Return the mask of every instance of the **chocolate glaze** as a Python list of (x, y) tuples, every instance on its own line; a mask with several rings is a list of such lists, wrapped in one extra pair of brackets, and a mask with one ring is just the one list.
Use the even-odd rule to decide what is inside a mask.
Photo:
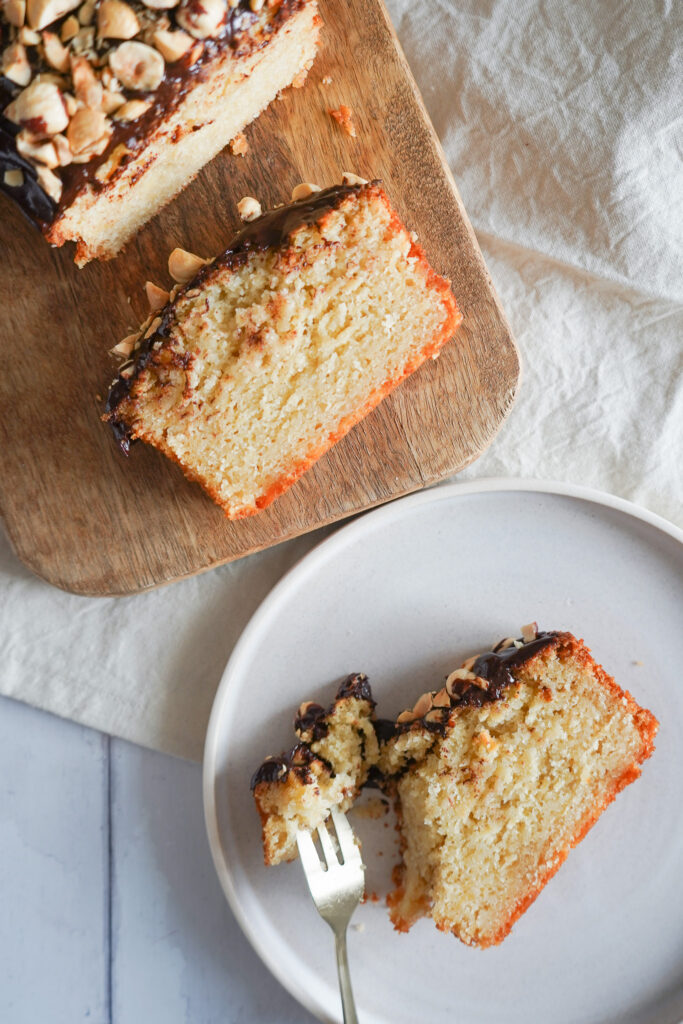
[(453, 683), (450, 707), (432, 709), (429, 713), (429, 719), (423, 717), (412, 721), (399, 723), (384, 719), (377, 720), (374, 724), (378, 741), (383, 744), (392, 738), (417, 726), (441, 735), (445, 734), (451, 710), (458, 707), (479, 707), (502, 699), (508, 686), (515, 682), (514, 669), (519, 668), (539, 653), (553, 645), (558, 634), (554, 632), (539, 632), (533, 641), (519, 641), (523, 645), (519, 649), (513, 645), (504, 649), (497, 645), (493, 650), (479, 654), (470, 670), (478, 677), (487, 681), (489, 685), (485, 688), (470, 680), (458, 680)]
[[(425, 717), (402, 723), (386, 719), (378, 719), (373, 723), (378, 742), (384, 744), (399, 735), (417, 727), (444, 736), (452, 709), (460, 707), (478, 707), (503, 699), (507, 688), (516, 681), (514, 672), (538, 654), (554, 645), (559, 634), (554, 632), (539, 632), (532, 641), (520, 641), (521, 647), (511, 646), (503, 649), (500, 644), (490, 651), (480, 654), (473, 663), (472, 671), (490, 684), (486, 688), (468, 680), (456, 681), (450, 707), (434, 708)], [(282, 781), (290, 771), (297, 770), (302, 781), (310, 781), (311, 776), (307, 766), (314, 760), (322, 760), (312, 753), (305, 743), (300, 743), (290, 751), (266, 760), (257, 770), (251, 780), (251, 789), (260, 782)], [(295, 727), (300, 735), (312, 729), (315, 738), (321, 738), (327, 733), (327, 726), (319, 720), (333, 711), (334, 703), (327, 709), (318, 704), (311, 704), (303, 716), (297, 716)], [(336, 700), (351, 696), (367, 700), (375, 706), (367, 676), (363, 674), (351, 674), (338, 688)], [(382, 788), (387, 781), (376, 766), (372, 766), (364, 786), (370, 788)]]
[(284, 752), (278, 756), (267, 758), (251, 778), (251, 789), (261, 782), (283, 781), (291, 770), (296, 770), (301, 781), (309, 781), (311, 776), (308, 767), (312, 761), (318, 761), (332, 770), (325, 760), (312, 752), (307, 745), (323, 738), (327, 735), (329, 725), (324, 719), (330, 716), (339, 701), (350, 698), (365, 700), (375, 707), (368, 678), (364, 673), (351, 673), (339, 686), (334, 701), (326, 708), (316, 703), (309, 704), (303, 715), (296, 714), (294, 725), (296, 732), (305, 742), (298, 744), (288, 752)]
[(328, 712), (326, 708), (319, 704), (312, 702), (307, 707), (303, 714), (297, 713), (294, 723), (294, 727), (297, 735), (305, 737), (307, 742), (317, 741), (327, 735), (329, 727), (325, 719)]
[[(57, 208), (54, 202), (38, 183), (36, 168), (17, 152), (15, 139), (20, 130), (19, 126), (0, 115), (0, 190), (14, 200), (29, 219), (40, 223), (52, 220)], [(20, 91), (20, 87), (4, 76), (0, 76), (0, 110), (4, 109)], [(22, 186), (14, 187), (4, 184), (4, 173), (8, 170), (20, 170), (24, 176)]]
[(335, 701), (337, 701), (348, 698), (353, 698), (367, 701), (374, 708), (376, 704), (373, 698), (369, 681), (367, 675), (363, 673), (355, 673), (348, 676), (338, 688)]
[(252, 790), (261, 782), (271, 783), (284, 780), (290, 773), (294, 773), (303, 783), (311, 780), (310, 764), (318, 759), (305, 744), (298, 744), (289, 751), (266, 759), (256, 771), (252, 777), (250, 785)]
[(116, 414), (120, 403), (129, 396), (134, 380), (149, 362), (155, 345), (159, 348), (168, 338), (175, 319), (175, 307), (178, 301), (187, 291), (201, 286), (223, 267), (233, 268), (246, 262), (250, 252), (285, 246), (292, 232), (303, 226), (309, 226), (333, 209), (347, 196), (363, 189), (362, 185), (337, 185), (313, 194), (309, 197), (267, 212), (244, 226), (223, 253), (210, 263), (201, 268), (197, 274), (160, 313), (161, 322), (156, 331), (142, 341), (134, 354), (134, 371), (129, 378), (119, 375), (110, 389), (105, 408), (105, 418), (110, 422), (116, 441), (124, 454), (128, 454), (132, 437), (130, 427)]
[[(107, 188), (144, 147), (150, 135), (166, 116), (177, 107), (196, 83), (207, 76), (211, 62), (227, 50), (232, 51), (233, 56), (241, 56), (266, 46), (272, 33), (303, 5), (303, 0), (284, 0), (275, 15), (264, 27), (263, 33), (253, 39), (246, 34), (260, 16), (251, 10), (249, 0), (239, 0), (238, 6), (227, 11), (225, 24), (220, 35), (202, 41), (202, 54), (191, 64), (191, 51), (176, 62), (167, 64), (164, 79), (154, 92), (124, 90), (127, 99), (138, 98), (151, 101), (152, 105), (140, 118), (131, 122), (113, 122), (113, 132), (107, 147), (102, 154), (83, 164), (73, 164), (53, 171), (62, 179), (63, 189), (59, 204), (54, 203), (37, 183), (34, 167), (18, 155), (13, 140), (20, 129), (0, 113), (0, 186), (43, 231), (47, 231), (52, 224), (74, 200), (80, 191), (89, 185), (98, 192)], [(128, 149), (114, 173), (107, 181), (101, 182), (95, 177), (95, 172), (121, 143)], [(0, 112), (21, 89), (3, 76), (0, 80)], [(16, 167), (24, 172), (26, 187), (12, 188), (3, 185), (4, 171)], [(0, 47), (9, 43), (9, 27), (0, 20)], [(47, 66), (34, 66), (34, 71), (53, 71)], [(164, 14), (170, 17), (175, 27), (173, 10), (164, 10)]]
[(513, 669), (520, 667), (540, 652), (554, 645), (558, 632), (537, 632), (535, 639), (531, 641), (522, 641), (522, 647), (518, 648), (513, 645), (503, 649), (499, 645), (491, 651), (479, 655), (473, 665), (472, 670), (479, 677), (487, 680), (490, 684), (486, 694), (493, 694), (487, 699), (492, 700), (499, 699), (503, 689), (514, 681)]

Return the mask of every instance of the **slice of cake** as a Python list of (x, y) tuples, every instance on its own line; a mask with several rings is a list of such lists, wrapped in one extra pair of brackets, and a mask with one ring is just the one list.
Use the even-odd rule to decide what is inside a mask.
[[(369, 778), (394, 797), (400, 830), (402, 858), (395, 870), (396, 889), (389, 896), (391, 918), (399, 931), (406, 931), (421, 916), (431, 916), (439, 929), (451, 932), (468, 944), (483, 947), (499, 944), (617, 793), (640, 775), (640, 765), (653, 751), (657, 722), (596, 663), (585, 645), (567, 632), (538, 633), (534, 623), (519, 640), (505, 639), (492, 650), (471, 658), (449, 675), (442, 689), (421, 695), (414, 707), (393, 721), (373, 721), (378, 748), (366, 742), (355, 789)], [(290, 791), (272, 787), (264, 776), (256, 801), (264, 824), (264, 844), (269, 822), (291, 819)], [(309, 806), (316, 806), (309, 826), (301, 814), (295, 827), (314, 827), (328, 814), (329, 802), (314, 795), (316, 783), (308, 776)], [(337, 751), (344, 752), (353, 728), (340, 720), (335, 742)], [(313, 757), (311, 745), (298, 747), (300, 758)], [(344, 771), (344, 762), (335, 761), (333, 771)], [(275, 862), (265, 846), (267, 864)], [(367, 689), (369, 714), (374, 705)]]
[(268, 505), (428, 357), (436, 357), (462, 319), (448, 282), (434, 273), (420, 248), (397, 217), (381, 185), (346, 176), (347, 183), (321, 191), (311, 184), (296, 189), (294, 203), (259, 216), (257, 200), (245, 199), (240, 205), (243, 216), (251, 218), (224, 253), (206, 265), (186, 253), (178, 277), (194, 275), (142, 328), (134, 343), (132, 361), (124, 366), (110, 392), (106, 416), (125, 451), (131, 439), (141, 438), (180, 464), (187, 476), (199, 482), (232, 520), (255, 513)]
[(443, 691), (425, 695), (412, 712), (405, 713), (395, 735), (387, 740), (379, 767), (389, 774), (396, 798), (402, 839), (402, 861), (396, 873), (397, 888), (390, 898), (390, 914), (397, 929), (406, 930), (421, 916), (430, 915), (439, 929), (455, 933), (464, 943), (486, 947), (500, 942), (619, 791), (640, 775), (640, 765), (652, 752), (657, 722), (594, 661), (585, 645), (568, 633), (543, 633), (518, 641), (509, 640), (450, 674)]
[(332, 807), (338, 806), (345, 810), (351, 806), (368, 777), (370, 766), (377, 761), (378, 746), (372, 721), (374, 705), (366, 675), (353, 673), (342, 683), (332, 704), (327, 709), (313, 702), (302, 704), (295, 719), (295, 729), (300, 742), (287, 753), (267, 759), (254, 774), (251, 785), (261, 821), (265, 863), (271, 865), (294, 859), (297, 853), (296, 833), (299, 828), (312, 830), (325, 821)]
[(289, 84), (301, 85), (317, 50), (320, 21), (314, 0), (53, 0), (4, 0), (0, 7), (0, 189), (16, 200), (54, 246), (76, 241), (76, 263), (115, 256), (123, 245)]

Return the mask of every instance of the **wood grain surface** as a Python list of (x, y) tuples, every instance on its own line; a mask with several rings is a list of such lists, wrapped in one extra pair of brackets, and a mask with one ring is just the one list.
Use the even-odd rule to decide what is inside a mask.
[[(1, 334), (5, 369), (0, 379), (0, 512), (18, 556), (37, 574), (60, 588), (86, 595), (129, 594), (199, 572), (439, 481), (476, 459), (490, 443), (512, 404), (519, 374), (519, 356), (443, 154), (380, 0), (319, 0), (325, 24), (322, 49), (303, 90), (289, 90), (246, 130), (250, 151), (242, 158), (225, 151), (113, 261), (76, 270), (69, 250), (51, 250), (6, 198), (0, 195), (0, 248), (3, 258)], [(209, 258), (225, 247), (239, 222), (235, 204), (245, 194), (257, 196), (265, 208), (288, 199), (292, 188), (303, 179), (325, 186), (339, 181), (343, 170), (381, 179), (408, 227), (416, 230), (434, 268), (450, 278), (465, 320), (438, 360), (422, 367), (262, 514), (233, 523), (176, 467), (146, 445), (135, 445), (128, 460), (120, 454), (99, 415), (117, 364), (108, 351), (148, 313), (143, 288), (146, 278), (168, 287), (167, 255), (176, 244)], [(358, 138), (350, 139), (327, 113), (344, 102), (353, 109)]]

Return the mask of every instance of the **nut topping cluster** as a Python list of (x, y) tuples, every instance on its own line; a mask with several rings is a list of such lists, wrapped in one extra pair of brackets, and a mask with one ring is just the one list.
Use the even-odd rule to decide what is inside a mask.
[[(137, 121), (154, 105), (151, 94), (161, 86), (168, 66), (184, 58), (190, 68), (203, 56), (205, 41), (222, 35), (232, 11), (242, 0), (0, 0), (0, 72), (16, 89), (16, 95), (0, 114), (19, 128), (15, 140), (17, 152), (36, 169), (39, 184), (55, 203), (60, 202), (63, 186), (58, 170), (71, 164), (84, 164), (105, 152), (117, 123)], [(108, 159), (96, 173), (101, 182), (118, 168), (126, 148), (112, 160)], [(22, 171), (5, 171), (5, 183), (20, 187), (23, 181)], [(263, 0), (242, 1), (242, 6), (258, 12), (264, 5)], [(268, 7), (277, 7), (279, 0), (269, 0)]]

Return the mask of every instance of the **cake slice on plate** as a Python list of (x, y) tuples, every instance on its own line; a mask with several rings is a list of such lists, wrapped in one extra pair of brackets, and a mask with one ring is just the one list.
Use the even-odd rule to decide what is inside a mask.
[[(652, 754), (658, 722), (598, 665), (583, 642), (566, 632), (537, 633), (534, 623), (519, 640), (509, 638), (450, 673), (442, 689), (424, 694), (395, 721), (374, 721), (378, 746), (366, 744), (358, 784), (369, 777), (395, 799), (401, 838), (401, 859), (395, 870), (395, 890), (389, 895), (390, 915), (398, 931), (407, 931), (418, 918), (429, 915), (441, 930), (451, 932), (467, 944), (483, 947), (499, 944), (615, 796), (640, 775), (642, 762)], [(286, 789), (270, 789), (265, 776), (255, 791), (266, 839), (272, 813), (285, 818), (291, 813)], [(308, 776), (306, 827), (315, 828), (326, 816), (330, 807), (316, 792), (316, 780)], [(342, 730), (353, 731), (352, 723), (339, 723)]]
[(401, 223), (381, 185), (347, 176), (346, 183), (322, 191), (308, 184), (295, 190), (295, 202), (261, 215), (257, 200), (244, 199), (239, 208), (250, 219), (223, 254), (205, 265), (189, 253), (170, 262), (178, 278), (190, 278), (133, 338), (132, 360), (123, 367), (110, 392), (106, 415), (125, 451), (135, 437), (152, 444), (177, 463), (235, 520), (265, 508), (423, 361), (438, 354), (462, 320), (448, 283), (431, 269), (420, 246)]
[(54, 246), (76, 241), (76, 263), (115, 256), (124, 244), (287, 86), (301, 84), (316, 54), (320, 23), (315, 0), (57, 0), (3, 0), (0, 13), (0, 189), (18, 202)]

